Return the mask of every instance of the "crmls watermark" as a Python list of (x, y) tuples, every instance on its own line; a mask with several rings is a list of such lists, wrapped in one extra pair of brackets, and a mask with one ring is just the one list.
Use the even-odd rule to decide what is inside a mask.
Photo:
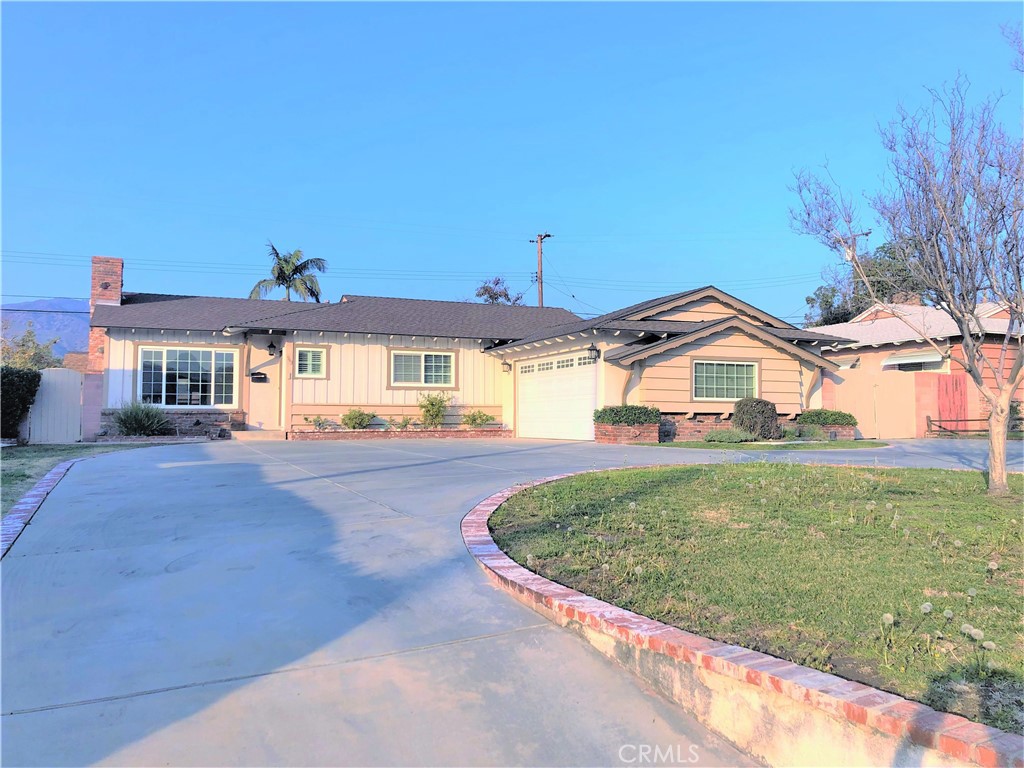
[(630, 744), (620, 746), (618, 753), (619, 760), (625, 765), (687, 765), (695, 763), (699, 760), (698, 746), (692, 744), (688, 745), (677, 744), (672, 745)]

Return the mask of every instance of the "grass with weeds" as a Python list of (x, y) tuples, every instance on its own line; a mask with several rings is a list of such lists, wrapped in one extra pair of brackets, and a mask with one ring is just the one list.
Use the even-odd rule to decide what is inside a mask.
[(875, 440), (835, 440), (837, 441), (804, 442), (790, 442), (770, 443), (766, 442), (746, 443), (725, 443), (698, 441), (685, 441), (658, 443), (645, 443), (644, 445), (659, 447), (716, 450), (750, 451), (813, 450), (860, 449), (888, 447), (888, 443)]
[(59, 463), (71, 459), (148, 446), (153, 444), (125, 445), (97, 445), (76, 444), (72, 445), (51, 445), (5, 446), (0, 451), (0, 515), (5, 516), (11, 507), (44, 476)]
[(982, 473), (933, 470), (847, 468), (761, 463), (615, 471), (581, 475), (519, 493), (495, 512), (490, 523), (497, 544), (519, 563), (548, 578), (627, 609), (709, 637), (755, 649), (882, 688), (1008, 731), (1024, 732), (1024, 638), (1021, 631), (1023, 477), (1011, 476), (1011, 497), (989, 497)]

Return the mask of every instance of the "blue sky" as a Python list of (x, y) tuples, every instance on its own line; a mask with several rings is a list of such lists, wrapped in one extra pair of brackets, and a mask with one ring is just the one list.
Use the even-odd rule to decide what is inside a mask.
[(504, 274), (533, 303), (534, 233), (546, 230), (545, 303), (591, 313), (710, 282), (779, 315), (798, 319), (831, 254), (789, 230), (792, 171), (826, 160), (851, 191), (873, 191), (885, 167), (876, 126), (892, 117), (898, 104), (922, 104), (926, 85), (937, 86), (964, 72), (975, 96), (1005, 91), (1002, 114), (1013, 132), (1020, 132), (1021, 86), (999, 25), (1022, 22), (1021, 4), (539, 4), (4, 4), (2, 11), (3, 294), (11, 302), (24, 295), (86, 296), (89, 254), (125, 257), (127, 290), (243, 297), (266, 269), (265, 241), (329, 260), (324, 292), (332, 301), (347, 293), (466, 300), (482, 278)]

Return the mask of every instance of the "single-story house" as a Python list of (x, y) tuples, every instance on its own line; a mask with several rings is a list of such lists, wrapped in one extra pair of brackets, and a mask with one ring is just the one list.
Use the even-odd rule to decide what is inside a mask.
[(89, 439), (110, 426), (113, 412), (126, 402), (141, 401), (159, 405), (182, 430), (229, 426), (238, 429), (290, 432), (309, 428), (309, 420), (319, 416), (333, 420), (354, 407), (374, 412), (382, 419), (419, 416), (418, 397), (425, 392), (447, 392), (452, 396), (451, 423), (457, 423), (465, 411), (483, 410), (518, 437), (588, 440), (594, 437), (593, 410), (606, 405), (645, 404), (661, 408), (669, 435), (692, 436), (727, 423), (737, 399), (753, 395), (774, 401), (782, 417), (793, 418), (813, 403), (824, 373), (837, 371), (839, 364), (819, 354), (821, 346), (846, 341), (823, 332), (801, 330), (711, 286), (661, 297), (587, 320), (561, 309), (347, 295), (338, 302), (323, 304), (123, 292), (123, 260), (97, 256), (93, 259), (89, 369), (85, 382), (84, 436)]
[[(933, 424), (956, 431), (985, 430), (990, 405), (961, 366), (950, 359), (950, 352), (957, 353), (962, 335), (954, 320), (939, 308), (917, 304), (875, 304), (846, 323), (816, 327), (815, 331), (851, 340), (825, 346), (822, 353), (840, 368), (824, 376), (819, 403), (822, 407), (848, 411), (858, 419), (858, 436), (870, 438), (921, 438), (929, 434), (929, 418)], [(1011, 319), (1006, 307), (990, 302), (979, 305), (977, 313), (985, 339), (982, 350), (995, 365)], [(1011, 346), (1020, 344), (1020, 328), (1016, 328)], [(985, 371), (986, 382), (995, 383), (991, 371)], [(939, 351), (926, 340), (937, 343)], [(1011, 361), (1004, 363), (1008, 372)]]

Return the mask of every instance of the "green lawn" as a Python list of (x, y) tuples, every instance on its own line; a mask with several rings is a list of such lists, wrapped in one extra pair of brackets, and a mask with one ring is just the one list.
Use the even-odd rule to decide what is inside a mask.
[(100, 445), (77, 444), (65, 445), (5, 446), (0, 451), (0, 516), (5, 516), (11, 507), (43, 477), (52, 468), (63, 461), (74, 458), (85, 457), (129, 449), (147, 447), (153, 444), (121, 445)]
[[(495, 541), (514, 559), (546, 577), (625, 608), (701, 634), (856, 679), (1004, 729), (1024, 732), (1024, 639), (1021, 622), (1024, 537), (1022, 533), (1024, 477), (1011, 476), (1012, 497), (988, 498), (981, 473), (932, 470), (888, 470), (759, 463), (616, 471), (578, 476), (517, 494), (490, 518)], [(960, 631), (965, 623), (985, 633), (978, 641)], [(891, 627), (882, 623), (885, 613), (894, 617)]]
[(767, 442), (747, 443), (723, 443), (699, 441), (687, 441), (656, 443), (645, 443), (644, 445), (661, 447), (718, 450), (768, 451), (791, 450), (829, 450), (874, 448), (887, 447), (888, 443), (875, 440), (837, 440), (835, 441), (771, 443)]

